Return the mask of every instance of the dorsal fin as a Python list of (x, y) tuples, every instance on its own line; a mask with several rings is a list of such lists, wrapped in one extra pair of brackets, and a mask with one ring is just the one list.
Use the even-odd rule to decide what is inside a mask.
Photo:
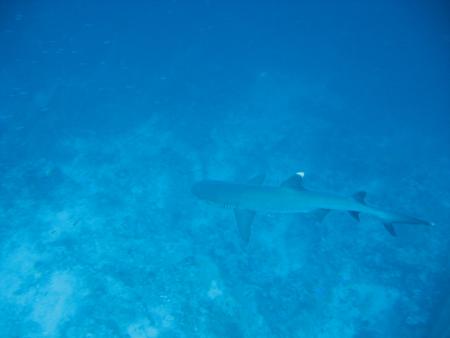
[(305, 190), (303, 183), (304, 172), (297, 172), (296, 174), (291, 176), (283, 182), (282, 182), (281, 186), (284, 187), (297, 190)]
[(247, 183), (250, 185), (261, 185), (263, 184), (265, 179), (265, 175), (264, 174), (260, 174), (260, 175), (255, 176), (250, 179)]
[(358, 202), (365, 205), (366, 204), (365, 200), (366, 196), (367, 193), (364, 191), (360, 191), (356, 193), (353, 196), (354, 199)]

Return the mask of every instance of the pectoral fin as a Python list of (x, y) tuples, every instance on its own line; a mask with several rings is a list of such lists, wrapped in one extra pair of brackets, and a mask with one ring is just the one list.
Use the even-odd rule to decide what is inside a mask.
[(255, 212), (247, 210), (234, 209), (235, 217), (239, 232), (240, 236), (243, 241), (243, 242), (248, 243), (250, 238), (251, 232), (251, 225), (255, 215)]

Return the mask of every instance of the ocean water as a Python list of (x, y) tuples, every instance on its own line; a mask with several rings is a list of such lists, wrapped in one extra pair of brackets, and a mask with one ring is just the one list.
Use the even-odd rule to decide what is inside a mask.
[[(0, 338), (55, 337), (115, 337), (146, 338), (186, 337), (449, 338), (450, 328), (450, 7), (443, 1), (228, 1), (43, 1), (2, 0), (0, 10)], [(359, 223), (344, 212), (332, 212), (321, 222), (310, 215), (261, 213), (253, 221), (251, 239), (246, 246), (240, 240), (232, 211), (203, 203), (190, 193), (194, 182), (211, 178), (243, 183), (258, 173), (266, 173), (268, 185), (278, 185), (296, 171), (304, 171), (306, 188), (346, 196), (365, 189), (368, 203), (435, 222), (433, 227), (403, 224), (396, 226), (398, 237), (391, 237), (378, 220), (363, 214)]]

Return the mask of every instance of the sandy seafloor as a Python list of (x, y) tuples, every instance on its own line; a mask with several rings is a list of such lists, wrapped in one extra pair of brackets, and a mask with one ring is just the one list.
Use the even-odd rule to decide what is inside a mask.
[[(450, 84), (448, 6), (398, 3), (319, 5), (266, 2), (262, 5), (204, 2), (189, 5), (178, 2), (68, 4), (45, 1), (32, 4), (20, 1), (1, 4), (0, 22), (0, 284), (0, 337), (287, 337), (447, 337), (450, 318), (449, 228), (450, 224)], [(378, 220), (362, 215), (360, 224), (345, 213), (333, 212), (322, 223), (307, 215), (257, 215), (249, 245), (241, 245), (232, 212), (198, 202), (189, 190), (195, 181), (212, 178), (243, 182), (264, 171), (268, 184), (277, 185), (299, 169), (305, 171), (305, 187), (348, 196), (359, 190), (368, 191), (368, 203), (434, 221), (435, 227), (397, 225), (398, 237), (390, 237)]]

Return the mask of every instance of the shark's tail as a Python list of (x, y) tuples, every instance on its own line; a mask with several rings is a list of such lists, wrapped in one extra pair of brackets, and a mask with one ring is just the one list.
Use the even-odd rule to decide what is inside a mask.
[[(395, 213), (382, 211), (368, 206), (369, 208), (373, 210), (373, 215), (377, 217), (382, 221), (385, 228), (393, 237), (397, 235), (393, 224), (418, 224), (430, 226), (434, 226), (434, 223), (421, 219), (413, 217)], [(367, 206), (365, 200), (366, 192), (361, 191), (353, 195), (353, 198), (358, 202), (366, 206)], [(358, 220), (359, 220), (359, 213), (354, 211), (348, 211), (352, 216)]]
[(394, 226), (394, 224), (416, 224), (429, 226), (433, 226), (435, 224), (433, 223), (428, 221), (413, 217), (396, 214), (391, 214), (387, 213), (389, 217), (383, 218), (381, 218), (383, 222), (383, 224), (385, 228), (392, 236), (397, 236)]

